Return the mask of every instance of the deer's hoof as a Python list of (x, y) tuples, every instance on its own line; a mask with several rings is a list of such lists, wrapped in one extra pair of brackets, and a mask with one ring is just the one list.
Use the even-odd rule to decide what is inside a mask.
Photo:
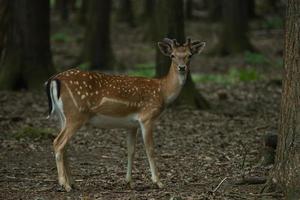
[(159, 189), (160, 189), (164, 188), (164, 184), (163, 186), (162, 182), (159, 181), (155, 183)]
[(72, 187), (68, 184), (67, 184), (63, 186), (67, 192), (70, 192), (72, 189)]

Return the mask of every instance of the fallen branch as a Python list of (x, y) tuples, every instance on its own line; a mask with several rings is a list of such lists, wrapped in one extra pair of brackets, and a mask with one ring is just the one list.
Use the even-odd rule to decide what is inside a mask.
[(250, 196), (261, 197), (265, 196), (278, 197), (283, 197), (283, 194), (281, 193), (276, 192), (272, 192), (270, 193), (261, 193), (257, 194), (253, 193), (249, 193)]
[(266, 177), (243, 177), (242, 179), (235, 182), (235, 185), (253, 184), (262, 184), (266, 183), (267, 180)]

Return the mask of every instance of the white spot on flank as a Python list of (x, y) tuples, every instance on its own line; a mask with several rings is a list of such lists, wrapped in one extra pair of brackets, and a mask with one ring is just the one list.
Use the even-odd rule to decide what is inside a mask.
[(85, 95), (83, 95), (82, 94), (81, 99), (84, 99), (85, 97)]

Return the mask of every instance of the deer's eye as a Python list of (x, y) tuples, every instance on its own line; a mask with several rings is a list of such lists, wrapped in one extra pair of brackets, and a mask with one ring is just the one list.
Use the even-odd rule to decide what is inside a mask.
[(192, 56), (192, 54), (191, 54), (189, 55), (188, 56), (189, 60)]
[(170, 57), (172, 58), (172, 59), (176, 57), (172, 54), (171, 55)]

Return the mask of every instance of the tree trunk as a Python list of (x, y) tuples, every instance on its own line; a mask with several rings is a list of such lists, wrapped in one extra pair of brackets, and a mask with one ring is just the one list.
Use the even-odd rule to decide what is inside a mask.
[(214, 21), (219, 21), (221, 19), (222, 13), (222, 0), (209, 0), (207, 1), (208, 5), (208, 10), (209, 20)]
[(55, 6), (59, 12), (60, 14), (60, 16), (63, 21), (67, 21), (69, 20), (70, 2), (71, 4), (70, 0), (56, 0), (55, 3), (56, 5)]
[(217, 47), (216, 51), (222, 55), (226, 55), (230, 54), (241, 53), (247, 50), (253, 51), (253, 47), (250, 43), (249, 39), (247, 35), (248, 27), (248, 9), (247, 7), (248, 3), (244, 0), (223, 0), (222, 8), (223, 14), (223, 25), (222, 32), (220, 38), (219, 44)]
[(82, 25), (85, 25), (87, 21), (87, 16), (88, 4), (88, 0), (82, 0), (81, 3), (79, 11), (77, 15), (78, 23)]
[(8, 11), (6, 17), (8, 18), (4, 21), (8, 21), (5, 37), (4, 50), (1, 55), (0, 82), (0, 88), (9, 90), (26, 89), (41, 89), (44, 83), (54, 71), (50, 49), (49, 34), (50, 25), (49, 18), (49, 1), (31, 0), (11, 0), (6, 2)]
[(95, 69), (108, 70), (112, 68), (113, 62), (113, 58), (110, 39), (110, 24), (111, 0), (101, 0), (103, 1), (95, 0), (90, 0), (89, 4), (88, 15), (88, 22), (86, 30), (85, 37), (84, 45), (81, 60), (82, 58), (82, 62), (88, 63), (90, 69)]
[[(155, 35), (156, 41), (160, 41), (165, 37), (177, 39), (178, 42), (183, 43), (185, 40), (184, 25), (183, 2), (182, 0), (165, 0), (163, 1), (157, 1), (156, 5), (155, 26)], [(180, 95), (175, 103), (177, 105), (188, 105), (193, 107), (202, 108), (208, 108), (209, 106), (208, 102), (204, 99), (196, 89), (195, 85), (192, 80), (190, 73), (189, 74), (185, 86), (184, 86)], [(163, 55), (157, 46), (156, 55), (156, 76), (159, 77), (166, 75), (168, 73), (171, 62), (170, 58)]]
[(281, 104), (281, 113), (279, 126), (278, 147), (276, 154), (276, 160), (272, 180), (276, 180), (276, 182), (283, 190), (287, 199), (292, 200), (300, 199), (300, 124), (300, 23), (299, 19), (300, 7), (300, 0), (288, 0), (287, 4), (285, 38), (285, 60), (284, 69), (283, 88)]
[(6, 38), (8, 27), (8, 4), (6, 0), (0, 0), (0, 30), (1, 28), (0, 35), (0, 59), (2, 54), (2, 53), (5, 47)]
[(127, 23), (130, 27), (134, 27), (135, 26), (134, 19), (134, 15), (132, 7), (132, 1), (130, 0), (120, 0), (119, 8), (117, 13), (118, 21)]
[(188, 20), (192, 20), (193, 18), (193, 5), (194, 7), (193, 2), (193, 0), (186, 0), (185, 5), (185, 18)]
[(256, 17), (255, 6), (255, 0), (247, 0), (248, 6), (247, 5), (248, 9), (248, 18), (251, 19), (255, 18)]
[(143, 21), (149, 21), (149, 18), (150, 20), (153, 16), (155, 5), (155, 0), (144, 0), (143, 5), (143, 12), (142, 17)]
[(157, 0), (144, 0), (144, 8), (142, 16), (142, 20), (143, 24), (145, 24), (144, 40), (152, 41), (156, 41), (155, 35), (156, 29), (155, 31), (156, 26), (155, 13), (156, 4)]

